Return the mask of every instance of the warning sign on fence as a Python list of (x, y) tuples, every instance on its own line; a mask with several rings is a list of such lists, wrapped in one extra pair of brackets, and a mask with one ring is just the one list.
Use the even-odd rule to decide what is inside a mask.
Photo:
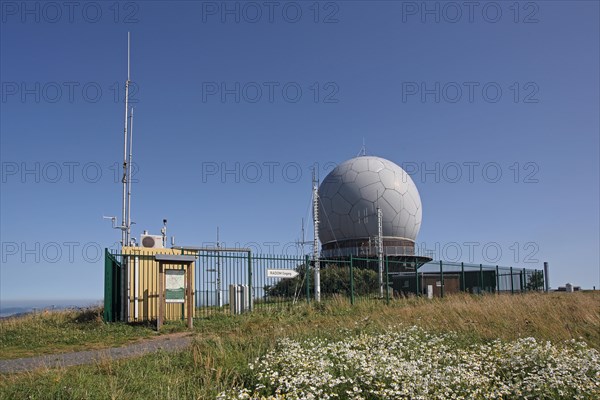
[(298, 272), (294, 270), (286, 269), (267, 269), (267, 277), (270, 278), (293, 278), (297, 276), (298, 276)]

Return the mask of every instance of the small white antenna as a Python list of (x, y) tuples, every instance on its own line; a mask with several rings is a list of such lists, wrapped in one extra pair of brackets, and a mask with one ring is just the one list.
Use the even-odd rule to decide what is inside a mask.
[(160, 231), (161, 231), (163, 246), (166, 247), (167, 245), (167, 219), (163, 219), (163, 226)]
[(362, 145), (361, 149), (357, 155), (358, 156), (366, 156), (366, 149), (365, 138), (363, 137)]
[(104, 216), (101, 218), (106, 219), (110, 219), (112, 222), (112, 227), (116, 229), (119, 228), (116, 226), (116, 222), (117, 218), (116, 216)]

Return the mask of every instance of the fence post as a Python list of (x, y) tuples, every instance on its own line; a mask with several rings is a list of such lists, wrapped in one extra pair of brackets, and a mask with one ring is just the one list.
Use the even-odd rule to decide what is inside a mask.
[(480, 264), (480, 293), (481, 295), (484, 291), (483, 269), (481, 262)]
[(461, 291), (464, 292), (466, 291), (465, 277), (464, 268), (464, 262), (461, 262), (461, 283), (460, 288), (461, 286)]
[(386, 280), (386, 302), (389, 306), (390, 299), (389, 292), (389, 256), (386, 256), (385, 266)]
[(444, 282), (443, 265), (442, 260), (440, 260), (440, 275), (441, 289), (440, 293), (442, 298), (444, 297)]
[(514, 287), (513, 272), (513, 268), (511, 265), (510, 270), (510, 274), (511, 290), (511, 294), (514, 294)]
[(420, 292), (419, 283), (418, 271), (416, 259), (414, 263), (415, 271), (415, 292), (416, 296), (419, 296)]
[(129, 255), (122, 254), (122, 259), (120, 273), (119, 292), (120, 290), (119, 313), (119, 321), (129, 322), (127, 316), (129, 304), (128, 303), (128, 286), (127, 288), (128, 277)]
[(157, 333), (160, 329), (164, 320), (164, 304), (165, 300), (164, 297), (164, 285), (165, 285), (163, 272), (164, 270), (164, 265), (162, 261), (159, 261), (158, 280), (158, 304)]
[(305, 254), (305, 274), (306, 294), (306, 299), (308, 305), (310, 302), (310, 273), (309, 256)]
[(496, 267), (496, 293), (498, 293), (500, 292), (499, 277), (499, 268), (497, 264)]
[(354, 285), (353, 266), (353, 257), (354, 256), (350, 255), (350, 278), (351, 304), (353, 305), (355, 304), (354, 289)]
[[(185, 303), (181, 303), (181, 311), (180, 309), (181, 315), (181, 320), (184, 321), (185, 319), (185, 309), (186, 303), (184, 302)], [(180, 269), (185, 271), (184, 274), (187, 273), (186, 269), (183, 264)], [(183, 255), (184, 255), (184, 249), (182, 246), (180, 254)], [(187, 291), (186, 289), (185, 296), (187, 296)], [(190, 284), (192, 284), (188, 282), (188, 286)], [(189, 265), (188, 268), (190, 268)]]
[(113, 322), (112, 315), (112, 269), (113, 265), (108, 248), (105, 248), (104, 256), (105, 258), (104, 293), (104, 307), (103, 318), (105, 322)]
[(524, 292), (526, 288), (526, 280), (527, 276), (526, 274), (526, 270), (524, 267), (521, 273), (522, 278), (521, 279), (521, 292)]
[(188, 264), (186, 272), (187, 276), (187, 285), (186, 292), (188, 313), (187, 318), (187, 325), (189, 329), (193, 329), (194, 305), (194, 300), (192, 288), (192, 274), (194, 266), (194, 262)]
[(251, 251), (249, 250), (247, 255), (248, 261), (248, 300), (248, 309), (250, 312), (253, 311), (253, 296), (252, 275), (252, 260)]

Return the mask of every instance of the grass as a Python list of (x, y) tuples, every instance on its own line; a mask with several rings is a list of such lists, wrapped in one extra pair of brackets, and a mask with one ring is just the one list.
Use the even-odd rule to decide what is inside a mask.
[[(47, 311), (41, 313), (29, 314), (15, 318), (8, 318), (0, 320), (0, 359), (9, 359), (82, 350), (86, 350), (119, 346), (133, 341), (157, 335), (149, 324), (131, 325), (123, 323), (105, 324), (102, 319), (102, 308), (91, 308), (82, 310), (71, 310)], [(174, 324), (170, 324), (161, 333), (180, 328)]]
[[(375, 300), (360, 302), (351, 307), (345, 298), (335, 299), (316, 305), (299, 304), (288, 310), (267, 310), (234, 317), (221, 315), (196, 321), (196, 334), (191, 350), (174, 354), (158, 353), (130, 360), (104, 361), (94, 365), (66, 369), (40, 370), (36, 372), (2, 376), (0, 380), (0, 398), (123, 399), (148, 399), (213, 398), (219, 393), (235, 386), (246, 384), (253, 380), (248, 364), (273, 349), (278, 340), (285, 337), (296, 340), (315, 338), (338, 340), (360, 333), (383, 332), (391, 325), (416, 325), (428, 331), (442, 333), (453, 331), (457, 333), (457, 340), (467, 343), (485, 343), (494, 339), (513, 340), (529, 336), (557, 343), (572, 339), (586, 341), (590, 347), (600, 349), (600, 293), (564, 293), (486, 296), (456, 295), (434, 300), (416, 298), (393, 301), (389, 306)], [(125, 326), (119, 328), (99, 326), (100, 330), (130, 329)], [(57, 327), (53, 335), (61, 330)]]

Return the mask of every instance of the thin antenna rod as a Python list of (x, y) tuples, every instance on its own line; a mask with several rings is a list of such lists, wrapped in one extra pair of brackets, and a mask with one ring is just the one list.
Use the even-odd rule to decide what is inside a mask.
[(132, 179), (133, 161), (132, 163), (133, 147), (133, 127), (134, 109), (135, 108), (131, 107), (130, 112), (129, 145), (128, 175), (127, 182), (128, 186), (127, 201), (127, 232), (128, 240), (132, 239), (131, 238), (131, 197)]
[(125, 109), (124, 132), (124, 153), (123, 162), (122, 193), (122, 221), (121, 225), (122, 233), (121, 246), (123, 247), (127, 245), (129, 240), (128, 233), (126, 208), (127, 210), (127, 188), (128, 162), (127, 158), (128, 136), (128, 124), (129, 102), (128, 102), (130, 78), (130, 40), (131, 36), (129, 31), (128, 33), (128, 43), (127, 48), (128, 52), (127, 57), (127, 71), (128, 75), (125, 84)]
[(366, 149), (365, 138), (363, 137), (362, 145), (361, 149), (358, 154), (357, 156), (366, 156)]
[(129, 31), (128, 33), (128, 68), (127, 79), (129, 82), (130, 78), (130, 41), (131, 35)]
[(301, 255), (304, 256), (305, 254), (304, 250), (305, 240), (305, 235), (304, 222), (304, 218), (302, 218), (301, 227)]

